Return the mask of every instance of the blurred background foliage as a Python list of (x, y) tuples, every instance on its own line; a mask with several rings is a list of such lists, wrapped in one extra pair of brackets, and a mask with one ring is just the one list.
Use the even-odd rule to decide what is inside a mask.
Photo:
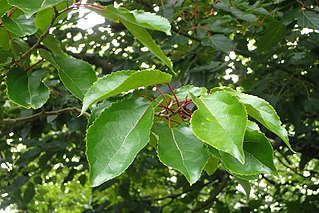
[[(79, 117), (76, 111), (54, 115), (42, 116), (25, 122), (10, 122), (7, 118), (26, 117), (44, 111), (54, 111), (72, 107), (81, 108), (81, 103), (68, 92), (58, 79), (56, 69), (48, 63), (42, 64), (50, 69), (50, 76), (44, 80), (50, 91), (50, 99), (41, 109), (35, 110), (24, 109), (8, 101), (4, 76), (1, 73), (0, 86), (0, 181), (0, 208), (31, 212), (210, 212), (317, 212), (319, 208), (319, 45), (319, 1), (303, 0), (296, 1), (282, 0), (265, 1), (247, 0), (208, 0), (202, 1), (180, 0), (127, 0), (119, 1), (105, 0), (93, 1), (103, 5), (116, 4), (131, 10), (139, 9), (160, 14), (168, 19), (172, 26), (172, 37), (159, 32), (149, 31), (155, 40), (172, 60), (178, 76), (174, 81), (173, 86), (189, 84), (210, 88), (223, 85), (241, 89), (245, 92), (259, 96), (269, 101), (278, 112), (285, 126), (289, 130), (290, 142), (296, 154), (288, 150), (280, 139), (268, 132), (275, 150), (275, 160), (280, 176), (260, 176), (258, 180), (252, 181), (250, 199), (245, 195), (243, 189), (235, 178), (231, 177), (216, 199), (212, 199), (214, 192), (222, 183), (224, 171), (219, 169), (212, 175), (204, 174), (196, 184), (190, 186), (181, 174), (167, 168), (160, 163), (152, 146), (147, 146), (124, 174), (95, 188), (88, 186), (88, 165), (85, 154), (85, 128), (88, 121), (83, 117)], [(109, 22), (99, 23), (89, 10), (75, 10), (55, 25), (53, 32), (61, 43), (62, 48), (72, 56), (88, 62), (93, 65), (100, 76), (122, 69), (132, 69), (155, 68), (168, 72), (165, 65), (144, 48), (121, 24)], [(37, 39), (31, 36), (24, 39), (25, 45), (31, 46)], [(92, 21), (98, 25), (93, 26), (89, 24), (90, 16)], [(37, 53), (30, 58), (36, 61)]]

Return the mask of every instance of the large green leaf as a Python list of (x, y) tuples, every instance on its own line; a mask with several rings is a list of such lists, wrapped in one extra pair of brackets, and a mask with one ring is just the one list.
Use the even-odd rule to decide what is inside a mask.
[(143, 99), (134, 100), (126, 99), (120, 102), (115, 103), (105, 110), (101, 114), (90, 127), (87, 132), (87, 155), (90, 167), (90, 181), (92, 186), (97, 186), (119, 175), (127, 169), (138, 153), (148, 142), (153, 119), (153, 105)]
[(28, 108), (32, 108), (36, 109), (42, 107), (44, 103), (48, 100), (49, 96), (49, 91), (46, 85), (41, 81), (47, 73), (47, 71), (42, 69), (33, 71), (29, 76), (24, 70), (19, 68), (11, 69), (7, 74), (7, 93), (10, 100), (24, 107)]
[(89, 89), (97, 79), (95, 72), (90, 64), (81, 60), (70, 57), (53, 56), (55, 63), (52, 65), (58, 65), (57, 70), (58, 68), (60, 78), (67, 89), (79, 99), (82, 100)]
[(210, 146), (209, 151), (216, 157), (220, 158), (224, 165), (227, 170), (237, 175), (246, 176), (256, 175), (262, 173), (266, 173), (277, 174), (276, 168), (275, 168), (273, 160), (273, 149), (270, 143), (263, 133), (253, 130), (254, 131), (247, 130), (246, 132), (244, 145), (245, 155), (245, 163), (243, 164), (235, 158), (229, 154), (218, 150)]
[(88, 91), (85, 96), (83, 100), (82, 113), (88, 109), (92, 104), (100, 100), (113, 96), (122, 92), (126, 92), (130, 90), (135, 89), (139, 87), (148, 86), (156, 84), (165, 83), (170, 82), (171, 78), (171, 75), (157, 70), (147, 71), (137, 71), (127, 70), (125, 71), (118, 71), (97, 80)]
[(20, 16), (17, 18), (10, 18), (6, 16), (4, 16), (2, 20), (4, 27), (9, 31), (15, 34), (20, 37), (27, 36), (25, 35), (30, 35), (34, 34), (37, 30), (37, 29), (34, 24), (34, 20), (30, 18), (28, 19), (27, 20), (24, 16)]
[(184, 175), (190, 184), (195, 183), (200, 177), (202, 171), (205, 165), (209, 158), (207, 150), (203, 143), (193, 134), (191, 128), (187, 127), (182, 127), (170, 128), (165, 124), (161, 123), (154, 126), (154, 131), (158, 136), (158, 156), (161, 162), (166, 165), (178, 170)]
[(281, 122), (279, 117), (273, 107), (266, 101), (262, 99), (255, 96), (250, 95), (241, 93), (238, 93), (237, 95), (242, 103), (244, 103), (247, 111), (249, 115), (258, 121), (264, 126), (268, 129), (273, 132), (281, 138), (292, 151), (293, 151), (289, 142), (289, 140), (287, 132), (285, 128), (281, 126)]
[(54, 5), (65, 0), (8, 0), (8, 2), (10, 5), (18, 7), (20, 9), (25, 13), (27, 18), (31, 17), (33, 14), (40, 10)]
[(273, 48), (280, 40), (282, 40), (286, 32), (286, 29), (284, 24), (283, 23), (283, 22), (275, 20), (270, 20), (264, 33), (257, 41), (257, 50), (261, 52), (264, 51), (268, 51), (268, 50)]
[(301, 27), (308, 28), (310, 28), (318, 30), (319, 28), (319, 17), (318, 13), (312, 11), (306, 10), (301, 12), (300, 12), (297, 20), (297, 24)]
[(124, 8), (115, 8), (112, 5), (105, 7), (105, 11), (93, 10), (97, 13), (112, 21), (117, 22), (121, 22), (136, 38), (138, 40), (152, 52), (156, 56), (169, 67), (172, 72), (174, 73), (173, 69), (173, 65), (171, 61), (163, 52), (157, 45), (151, 36), (145, 28), (162, 31), (170, 35), (170, 26), (169, 22), (165, 19), (161, 17), (154, 14), (147, 13), (143, 13), (140, 11), (131, 12)]
[(230, 154), (243, 163), (245, 162), (245, 158), (243, 150), (243, 141), (247, 123), (247, 114), (244, 105), (234, 96), (227, 92), (222, 91), (216, 92), (210, 95), (203, 95), (201, 98), (191, 97), (198, 108), (192, 116), (191, 123), (191, 127), (195, 135), (202, 140), (217, 149)]

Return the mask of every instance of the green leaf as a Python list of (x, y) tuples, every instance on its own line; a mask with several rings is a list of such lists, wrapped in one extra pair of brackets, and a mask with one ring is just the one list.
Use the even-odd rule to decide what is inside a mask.
[(171, 61), (168, 57), (166, 57), (162, 50), (159, 48), (153, 39), (148, 32), (148, 31), (143, 28), (126, 21), (123, 20), (121, 21), (126, 28), (146, 47), (156, 56), (169, 67), (171, 71), (172, 71), (174, 75), (175, 73), (173, 70), (173, 65)]
[[(165, 55), (161, 49), (157, 45), (151, 36), (145, 28), (156, 30), (160, 30), (168, 34), (170, 27), (168, 21), (164, 21), (164, 18), (160, 21), (156, 23), (152, 23), (152, 20), (159, 20), (159, 16), (156, 16), (152, 14), (146, 13), (132, 12), (132, 14), (129, 10), (122, 8), (113, 8), (115, 7), (110, 5), (106, 6), (104, 11), (94, 10), (97, 13), (112, 21), (117, 22), (121, 22), (136, 38), (138, 40), (146, 47), (157, 57), (169, 67), (171, 71), (175, 74), (171, 60), (167, 57)], [(143, 17), (148, 19), (146, 20), (142, 20)]]
[(70, 57), (53, 56), (55, 63), (58, 65), (57, 70), (58, 68), (60, 78), (67, 89), (80, 100), (83, 100), (84, 96), (87, 92), (89, 89), (97, 79), (95, 72), (90, 64), (81, 60)]
[(261, 52), (264, 51), (271, 49), (280, 41), (282, 40), (285, 35), (286, 31), (285, 25), (280, 21), (275, 20), (271, 20), (267, 26), (267, 27), (264, 33), (257, 41), (257, 50)]
[(15, 34), (20, 37), (24, 37), (25, 36), (34, 34), (37, 30), (37, 29), (34, 24), (34, 20), (30, 18), (31, 19), (27, 19), (23, 16), (19, 16), (18, 18), (12, 18), (5, 16), (2, 19), (3, 24), (6, 29), (11, 32)]
[(45, 84), (41, 80), (47, 73), (47, 71), (42, 69), (33, 71), (29, 76), (24, 70), (18, 68), (10, 70), (7, 74), (7, 93), (10, 100), (24, 107), (28, 108), (32, 108), (36, 109), (42, 107), (44, 103), (48, 100), (49, 96), (49, 91)]
[(153, 108), (152, 104), (142, 99), (134, 100), (126, 99), (121, 102), (115, 103), (105, 110), (101, 114), (90, 127), (87, 132), (87, 155), (90, 167), (90, 181), (92, 186), (97, 186), (123, 173), (133, 161), (138, 153), (148, 142), (153, 119)]
[(235, 158), (229, 154), (218, 150), (210, 146), (209, 145), (209, 149), (210, 153), (221, 160), (228, 171), (236, 175), (247, 176), (257, 175), (261, 173), (266, 173), (277, 174), (276, 168), (275, 168), (273, 160), (273, 149), (270, 143), (263, 133), (256, 131), (246, 131), (244, 147), (245, 153), (245, 163), (243, 164)]
[(128, 70), (124, 71), (118, 71), (97, 80), (88, 91), (85, 96), (83, 100), (82, 113), (88, 109), (92, 104), (98, 101), (118, 94), (122, 92), (126, 92), (130, 90), (135, 89), (139, 87), (148, 86), (156, 84), (167, 83), (171, 81), (171, 75), (157, 70), (147, 71), (137, 71)]
[(191, 128), (187, 127), (180, 127), (170, 128), (165, 124), (161, 123), (154, 126), (154, 131), (158, 136), (158, 156), (161, 162), (166, 165), (171, 167), (181, 172), (186, 178), (190, 184), (194, 184), (200, 177), (202, 171), (209, 157), (207, 150), (203, 143), (193, 134)]
[(306, 10), (301, 12), (300, 12), (297, 20), (297, 24), (301, 27), (305, 28), (309, 28), (318, 30), (319, 28), (319, 18), (318, 13), (312, 11)]
[(280, 137), (293, 152), (294, 152), (291, 147), (286, 129), (285, 128), (281, 126), (281, 122), (279, 117), (273, 107), (266, 101), (262, 99), (251, 95), (240, 93), (236, 96), (238, 96), (241, 102), (245, 104), (246, 109), (249, 115), (258, 121), (264, 126), (271, 131)]
[(11, 7), (12, 6), (8, 4), (7, 0), (0, 0), (0, 16), (1, 18), (4, 14), (8, 13), (7, 12)]
[(41, 11), (36, 14), (35, 22), (35, 26), (43, 32), (45, 32), (49, 27), (52, 20), (52, 18), (54, 15), (54, 10), (52, 8), (48, 8), (46, 9)]
[(7, 31), (2, 27), (0, 27), (0, 46), (2, 49), (3, 50), (10, 50), (10, 45), (9, 43), (10, 39)]
[(161, 16), (156, 15), (155, 13), (145, 12), (141, 10), (134, 10), (136, 11), (132, 11), (129, 13), (133, 14), (136, 21), (140, 26), (150, 29), (164, 32), (167, 35), (171, 35), (170, 29), (171, 31), (171, 26), (168, 20), (165, 18)]
[(202, 45), (207, 46), (212, 46), (212, 47), (222, 51), (226, 53), (228, 53), (232, 50), (234, 45), (230, 39), (224, 35), (220, 34), (217, 34), (210, 37), (204, 38), (202, 41)]
[(245, 192), (247, 196), (248, 197), (249, 197), (251, 189), (249, 181), (245, 180), (246, 179), (242, 179), (240, 178), (235, 176), (236, 179), (240, 185), (241, 185)]
[(216, 92), (210, 95), (203, 95), (201, 98), (191, 97), (198, 108), (192, 116), (191, 123), (191, 127), (195, 135), (203, 141), (216, 148), (217, 149), (230, 154), (243, 163), (245, 162), (245, 158), (243, 150), (243, 141), (247, 123), (247, 114), (244, 105), (234, 96), (227, 92), (219, 91), (221, 92)]
[(190, 97), (189, 93), (191, 93), (195, 96), (197, 96), (197, 97), (202, 95), (207, 94), (207, 89), (203, 87), (198, 87), (191, 85), (186, 85), (179, 88), (178, 88), (174, 91), (176, 95), (179, 100), (184, 100), (188, 97), (189, 99)]
[(62, 57), (66, 56), (66, 52), (65, 54), (61, 48), (60, 43), (60, 41), (52, 34), (50, 34), (46, 36), (42, 42), (51, 52), (57, 55)]
[(66, 0), (22, 0), (24, 1), (18, 0), (8, 0), (8, 3), (11, 5), (16, 7), (20, 9), (25, 13), (27, 18), (31, 17), (33, 14), (41, 10), (59, 3)]
[(217, 158), (212, 155), (210, 155), (209, 159), (206, 164), (204, 168), (204, 169), (208, 175), (210, 175), (214, 174), (214, 173), (217, 169), (218, 168), (219, 158)]

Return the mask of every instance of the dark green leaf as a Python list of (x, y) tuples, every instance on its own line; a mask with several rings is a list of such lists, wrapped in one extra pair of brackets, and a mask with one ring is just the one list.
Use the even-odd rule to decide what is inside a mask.
[(264, 51), (268, 50), (274, 47), (278, 42), (282, 40), (286, 32), (285, 25), (280, 21), (275, 20), (271, 20), (268, 24), (266, 29), (264, 33), (257, 41), (257, 50), (261, 52)]
[(89, 89), (97, 79), (95, 72), (90, 64), (81, 60), (70, 57), (53, 56), (55, 62), (58, 66), (57, 68), (59, 72), (59, 75), (63, 83), (68, 90), (79, 99), (82, 100)]
[(208, 175), (210, 175), (214, 174), (214, 173), (217, 169), (218, 168), (219, 158), (217, 158), (212, 155), (210, 155), (209, 159), (206, 164), (204, 168), (204, 169)]
[(228, 53), (232, 50), (234, 45), (233, 45), (231, 40), (224, 35), (220, 34), (217, 34), (210, 37), (208, 37), (202, 40), (202, 45), (208, 46), (212, 46), (212, 47), (222, 51), (226, 53)]
[(27, 19), (23, 16), (21, 16), (17, 18), (10, 18), (5, 16), (2, 20), (4, 27), (9, 31), (15, 34), (20, 37), (27, 36), (25, 35), (30, 35), (34, 34), (37, 30), (37, 29), (34, 24), (34, 20), (31, 18)]
[(153, 108), (152, 104), (142, 99), (134, 100), (130, 100), (128, 99), (111, 105), (111, 106), (102, 112), (101, 114), (90, 127), (87, 132), (87, 155), (90, 167), (90, 181), (92, 186), (97, 186), (123, 173), (133, 161), (138, 153), (148, 142), (153, 119)]
[(318, 30), (319, 28), (319, 17), (318, 13), (312, 11), (306, 10), (299, 13), (299, 18), (298, 16), (297, 22), (299, 26), (305, 28), (309, 28)]
[(32, 108), (36, 109), (42, 107), (44, 103), (48, 100), (49, 96), (49, 91), (45, 84), (40, 80), (47, 74), (47, 70), (34, 70), (29, 76), (23, 69), (16, 68), (9, 71), (7, 75), (7, 92), (10, 99), (14, 102), (24, 107), (28, 108)]

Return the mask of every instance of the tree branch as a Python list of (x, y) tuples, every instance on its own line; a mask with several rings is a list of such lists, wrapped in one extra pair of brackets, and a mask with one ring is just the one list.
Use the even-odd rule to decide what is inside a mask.
[[(9, 118), (3, 119), (3, 123), (7, 124), (11, 124), (19, 122), (29, 122), (40, 118), (44, 116), (55, 115), (63, 114), (64, 113), (75, 112), (80, 113), (81, 111), (81, 109), (77, 108), (73, 107), (75, 108), (67, 108), (54, 111), (43, 111), (39, 113), (31, 115), (31, 116), (16, 118)], [(90, 114), (86, 112), (83, 115), (87, 118), (89, 118)]]
[(227, 174), (225, 174), (222, 181), (219, 185), (219, 186), (214, 189), (209, 198), (205, 201), (198, 204), (197, 207), (192, 210), (192, 212), (202, 212), (201, 210), (205, 209), (210, 206), (212, 205), (212, 204), (215, 200), (218, 195), (227, 185), (229, 179), (229, 175)]

